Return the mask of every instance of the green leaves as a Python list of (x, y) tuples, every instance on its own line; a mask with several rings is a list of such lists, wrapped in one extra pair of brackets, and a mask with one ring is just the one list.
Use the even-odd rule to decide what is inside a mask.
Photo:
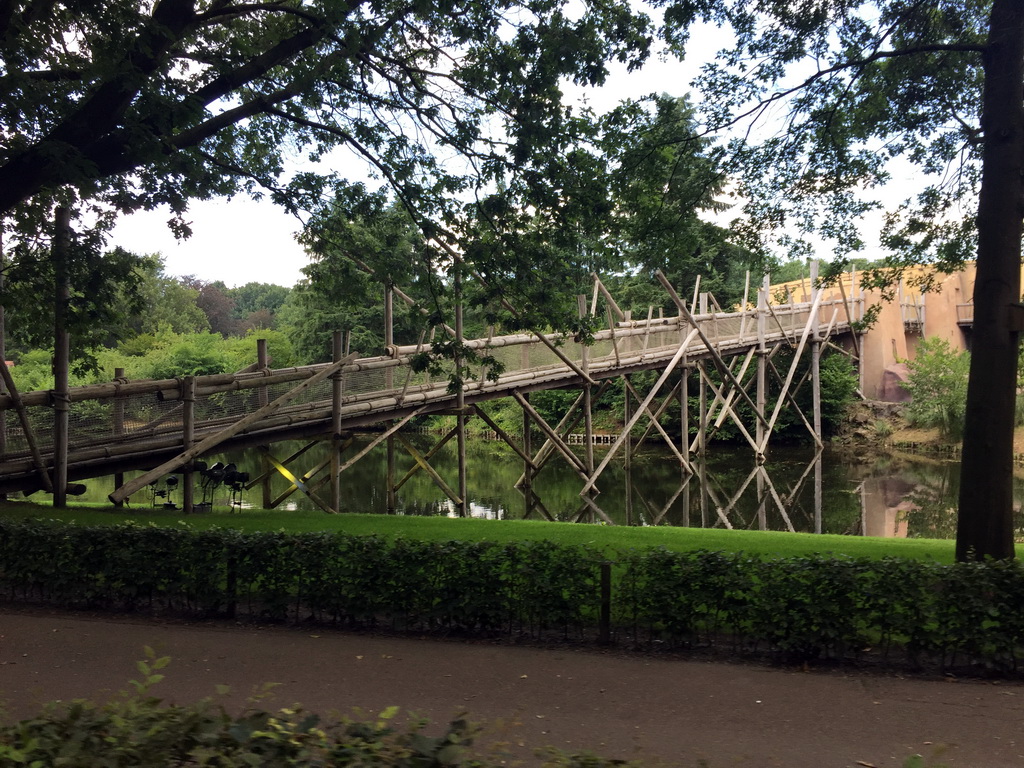
[(667, 38), (682, 56), (687, 25), (702, 19), (733, 30), (736, 44), (706, 66), (696, 84), (703, 95), (701, 112), (706, 131), (728, 142), (725, 170), (736, 179), (762, 246), (791, 247), (794, 232), (813, 232), (832, 241), (840, 257), (862, 248), (859, 217), (883, 204), (877, 190), (891, 179), (900, 184), (917, 171), (923, 179), (903, 206), (886, 200), (889, 216), (882, 244), (900, 264), (935, 260), (947, 267), (963, 262), (974, 253), (974, 213), (980, 182), (982, 56), (991, 4), (983, 1), (911, 3), (895, 0), (879, 3), (856, 0), (829, 0), (796, 6), (790, 3), (695, 2), (665, 1)]
[[(594, 640), (600, 613), (600, 556), (587, 548), (541, 541), (506, 544), (455, 541), (437, 542), (335, 534), (242, 533), (229, 530), (196, 531), (133, 526), (90, 528), (35, 522), (0, 522), (0, 596), (8, 600), (112, 610), (152, 610), (190, 616), (228, 615), (265, 621), (315, 621), (351, 627), (385, 627), (393, 630)], [(787, 660), (860, 659), (870, 645), (873, 660), (920, 665), (979, 665), (1003, 672), (1018, 672), (1024, 648), (1024, 569), (1014, 561), (948, 565), (897, 559), (870, 560), (820, 555), (770, 559), (737, 553), (648, 549), (620, 551), (613, 566), (612, 627), (618, 641), (636, 645), (701, 646), (774, 655)], [(148, 650), (133, 685), (141, 692), (158, 682), (167, 661)], [(238, 739), (256, 738), (255, 731), (275, 733), (269, 722), (257, 720)]]
[(941, 337), (931, 337), (919, 342), (914, 360), (907, 362), (909, 370), (908, 379), (903, 385), (912, 398), (905, 412), (912, 425), (928, 428), (938, 428), (942, 436), (951, 440), (959, 440), (963, 435), (970, 357), (969, 352), (954, 349)]

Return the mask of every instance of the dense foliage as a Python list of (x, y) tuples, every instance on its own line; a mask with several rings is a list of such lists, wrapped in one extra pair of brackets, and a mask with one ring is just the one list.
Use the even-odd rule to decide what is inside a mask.
[[(705, 67), (697, 83), (707, 131), (741, 128), (728, 133), (728, 166), (747, 201), (749, 247), (758, 248), (773, 240), (803, 256), (811, 246), (792, 231), (814, 232), (831, 240), (840, 256), (863, 249), (862, 215), (873, 210), (885, 210), (880, 242), (894, 266), (932, 262), (945, 272), (976, 256), (971, 368), (963, 446), (964, 481), (959, 502), (958, 558), (1013, 557), (1012, 510), (1013, 433), (1019, 336), (1014, 307), (1020, 300), (1021, 243), (1024, 224), (1024, 8), (1018, 0), (831, 0), (800, 4), (773, 0), (752, 4), (743, 0), (663, 0), (669, 42), (683, 55), (692, 24), (700, 19), (732, 30), (734, 44)], [(916, 176), (904, 202), (884, 205), (881, 190), (891, 180), (903, 181)]]
[[(85, 766), (171, 768), (182, 766), (216, 766), (223, 768), (334, 766), (341, 768), (486, 768), (497, 763), (473, 756), (474, 727), (463, 719), (452, 721), (440, 736), (429, 736), (423, 732), (426, 722), (418, 720), (404, 726), (395, 723), (397, 708), (388, 708), (372, 721), (341, 719), (323, 720), (316, 714), (291, 707), (273, 713), (252, 707), (239, 715), (229, 714), (224, 707), (207, 700), (187, 705), (165, 705), (148, 690), (164, 677), (155, 672), (164, 668), (171, 659), (150, 654), (149, 660), (138, 663), (142, 681), (133, 681), (140, 695), (115, 700), (102, 706), (79, 700), (63, 706), (51, 705), (36, 717), (0, 727), (0, 763), (6, 765), (45, 766)], [(548, 764), (570, 767), (582, 764), (566, 754)], [(595, 768), (609, 764), (596, 758), (584, 763)]]
[(907, 363), (909, 371), (908, 379), (903, 385), (912, 398), (904, 413), (912, 425), (928, 428), (938, 428), (942, 436), (952, 440), (960, 440), (963, 434), (970, 357), (968, 351), (954, 350), (944, 339), (933, 337), (922, 340), (917, 348), (915, 358)]
[[(348, 626), (595, 639), (600, 625), (619, 643), (713, 647), (729, 652), (768, 652), (790, 660), (861, 659), (870, 646), (890, 662), (950, 666), (973, 664), (1016, 673), (1024, 650), (1024, 570), (1012, 562), (941, 564), (895, 559), (871, 560), (816, 555), (779, 559), (707, 551), (627, 550), (618, 553), (613, 564), (589, 548), (549, 543), (432, 542), (330, 534), (243, 533), (236, 531), (126, 526), (94, 528), (31, 521), (0, 523), (0, 595), (7, 600), (96, 609), (176, 612), (192, 616), (229, 615), (267, 621), (316, 621)], [(600, 586), (604, 567), (612, 568), (612, 598), (603, 605)]]

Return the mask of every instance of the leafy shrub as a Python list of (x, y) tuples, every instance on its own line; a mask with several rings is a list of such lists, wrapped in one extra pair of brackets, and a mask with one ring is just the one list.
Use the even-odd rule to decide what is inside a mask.
[(1024, 568), (1014, 561), (949, 565), (897, 559), (869, 560), (821, 555), (768, 559), (737, 553), (651, 549), (622, 551), (615, 557), (611, 604), (601, 605), (602, 556), (586, 547), (542, 543), (437, 542), (332, 533), (244, 532), (128, 525), (90, 528), (43, 521), (0, 521), (0, 599), (95, 609), (174, 612), (191, 616), (227, 615), (262, 621), (316, 621), (351, 627), (382, 626), (397, 630), (526, 635), (535, 638), (598, 639), (602, 614), (611, 613), (608, 629), (620, 640), (671, 647), (707, 646), (740, 651), (768, 652), (786, 660), (857, 659), (868, 644), (891, 662), (900, 650), (911, 664), (981, 665), (996, 671), (1016, 673), (1024, 648)]
[(909, 370), (908, 380), (903, 385), (912, 398), (905, 412), (908, 419), (913, 426), (939, 429), (941, 435), (949, 439), (958, 440), (962, 438), (963, 433), (970, 358), (967, 352), (955, 350), (945, 340), (938, 337), (925, 338), (918, 346), (915, 359), (907, 363)]

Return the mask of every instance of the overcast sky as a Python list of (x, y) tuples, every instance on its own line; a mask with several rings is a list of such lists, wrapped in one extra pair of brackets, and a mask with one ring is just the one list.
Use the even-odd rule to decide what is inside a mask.
[[(255, 201), (241, 195), (231, 200), (222, 199), (193, 203), (185, 219), (191, 223), (192, 237), (178, 243), (167, 226), (169, 215), (166, 210), (136, 213), (122, 218), (114, 230), (110, 245), (118, 245), (137, 253), (159, 253), (164, 257), (167, 274), (180, 276), (191, 275), (206, 281), (220, 280), (232, 288), (252, 281), (291, 286), (303, 277), (300, 270), (309, 260), (294, 239), (302, 224), (267, 201)], [(586, 92), (587, 101), (598, 112), (607, 111), (623, 99), (659, 91), (679, 97), (689, 92), (688, 84), (702, 62), (707, 60), (725, 44), (725, 36), (713, 28), (693, 34), (693, 49), (685, 63), (660, 61), (656, 56), (640, 72), (628, 73), (621, 67), (614, 67), (608, 82), (603, 88)], [(352, 164), (349, 179), (365, 179), (362, 167)], [(584, 91), (569, 88), (566, 96), (580, 98)]]

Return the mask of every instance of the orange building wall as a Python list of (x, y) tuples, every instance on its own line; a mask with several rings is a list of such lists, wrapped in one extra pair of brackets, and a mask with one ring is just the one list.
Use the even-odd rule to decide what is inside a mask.
[[(826, 299), (840, 299), (842, 293), (864, 307), (879, 306), (877, 321), (859, 339), (861, 349), (860, 374), (861, 391), (867, 399), (895, 401), (907, 399), (898, 382), (906, 375), (906, 361), (915, 359), (917, 347), (922, 338), (937, 336), (943, 338), (955, 349), (967, 349), (969, 332), (958, 324), (958, 309), (971, 302), (976, 267), (972, 261), (961, 272), (950, 275), (936, 275), (933, 290), (923, 293), (914, 285), (925, 273), (924, 268), (908, 272), (894, 299), (886, 302), (878, 290), (862, 290), (858, 273), (848, 273), (842, 278), (843, 292), (837, 285), (826, 289)], [(808, 280), (771, 286), (770, 301), (781, 304), (790, 295), (796, 301), (810, 301)], [(923, 324), (906, 323), (905, 319), (918, 319), (923, 305)], [(846, 340), (846, 348), (852, 347), (852, 340)], [(968, 314), (970, 309), (960, 309)]]

